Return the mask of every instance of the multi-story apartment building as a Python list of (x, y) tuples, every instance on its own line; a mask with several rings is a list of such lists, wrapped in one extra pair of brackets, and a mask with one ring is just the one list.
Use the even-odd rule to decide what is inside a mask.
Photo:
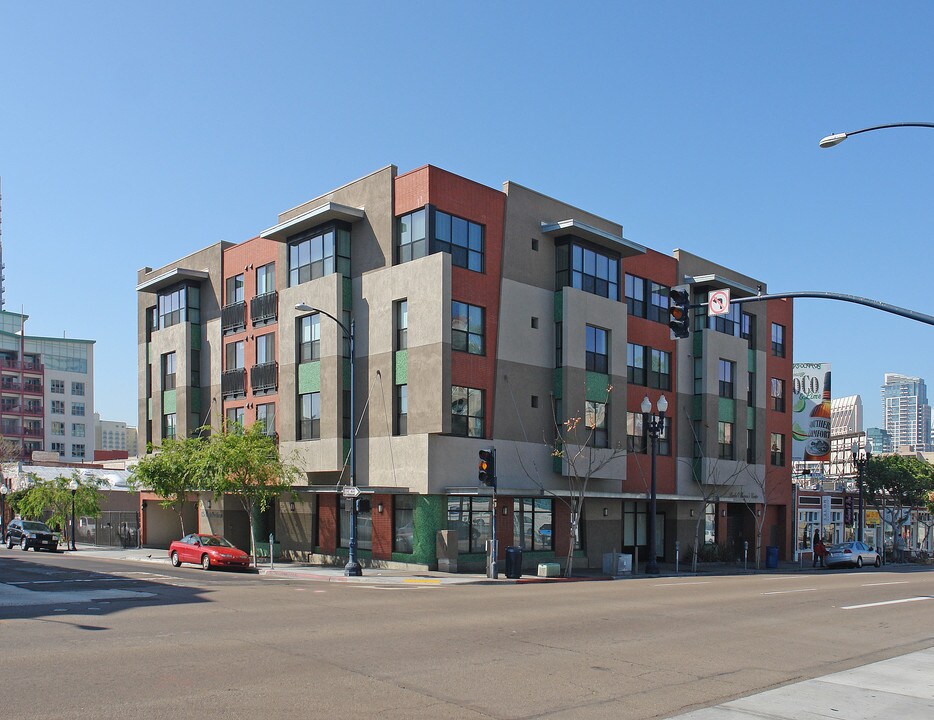
[(92, 459), (94, 443), (93, 428), (93, 341), (76, 339), (32, 336), (24, 334), (27, 315), (0, 310), (0, 369), (2, 373), (0, 408), (0, 435), (20, 448), (20, 456), (27, 460), (35, 450), (56, 452), (67, 461), (83, 461)]
[[(603, 552), (637, 552), (644, 561), (650, 476), (649, 442), (640, 407), (644, 397), (669, 400), (668, 425), (658, 444), (656, 545), (659, 559), (673, 561), (678, 541), (683, 556), (696, 539), (727, 545), (740, 557), (744, 541), (754, 548), (757, 525), (763, 530), (763, 544), (791, 550), (790, 482), (792, 303), (775, 300), (734, 305), (728, 315), (708, 318), (700, 309), (690, 339), (674, 340), (667, 326), (670, 287), (689, 286), (700, 304), (712, 289), (729, 288), (734, 298), (755, 296), (766, 284), (681, 250), (666, 256), (625, 238), (620, 225), (511, 182), (496, 190), (429, 165), (401, 175), (391, 165), (281, 214), (276, 224), (243, 244), (219, 243), (159, 269), (138, 272), (140, 444), (194, 433), (200, 426), (259, 422), (277, 437), (282, 454), (304, 471), (304, 481), (263, 518), (260, 536), (273, 531), (290, 557), (338, 560), (349, 544), (350, 505), (342, 496), (352, 427), (356, 423), (356, 484), (371, 497), (371, 512), (358, 516), (358, 543), (363, 561), (434, 565), (437, 530), (456, 530), (461, 569), (482, 567), (495, 511), (499, 544), (524, 546), (528, 562), (565, 557), (571, 548), (591, 567), (600, 567)], [(569, 526), (573, 501), (567, 457), (554, 457), (555, 427), (576, 416), (594, 428), (589, 449), (602, 467), (590, 478), (579, 536), (573, 540)], [(242, 543), (249, 534), (244, 514), (219, 498), (200, 503), (198, 523)], [(476, 481), (478, 450), (497, 449), (498, 499)], [(345, 328), (354, 334), (355, 402), (351, 408), (351, 343)]]
[(125, 452), (129, 453), (130, 449), (128, 445), (128, 428), (126, 422), (102, 420), (99, 413), (94, 413), (95, 451), (114, 452)]
[(914, 451), (923, 452), (931, 449), (931, 408), (928, 402), (925, 382), (922, 378), (890, 373), (884, 375), (884, 384), (881, 388), (884, 416), (885, 430), (889, 433), (894, 450), (904, 446), (910, 446)]

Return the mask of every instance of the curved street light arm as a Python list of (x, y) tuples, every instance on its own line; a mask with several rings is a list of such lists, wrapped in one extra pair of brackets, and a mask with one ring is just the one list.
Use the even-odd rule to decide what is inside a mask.
[(934, 123), (910, 122), (905, 123), (896, 123), (879, 125), (848, 132), (831, 134), (821, 139), (819, 143), (819, 147), (824, 148), (829, 148), (837, 145), (850, 136), (871, 131), (899, 127), (921, 127), (934, 128)]

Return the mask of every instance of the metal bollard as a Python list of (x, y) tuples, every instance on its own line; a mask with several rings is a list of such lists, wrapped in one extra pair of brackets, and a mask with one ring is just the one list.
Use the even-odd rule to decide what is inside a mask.
[(675, 545), (675, 553), (676, 571), (676, 575), (680, 574), (679, 573), (680, 546), (680, 541), (676, 540)]
[(748, 564), (748, 541), (744, 541), (744, 572), (748, 571), (747, 562)]
[(270, 565), (270, 570), (274, 570), (274, 562), (273, 557), (274, 553), (273, 549), (274, 539), (274, 535), (270, 532), (269, 539)]

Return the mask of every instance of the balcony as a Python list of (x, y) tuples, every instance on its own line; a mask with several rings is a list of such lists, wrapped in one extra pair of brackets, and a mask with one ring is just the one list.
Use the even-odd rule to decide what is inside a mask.
[(246, 372), (244, 368), (236, 368), (238, 369), (227, 370), (222, 373), (222, 396), (226, 398), (241, 395), (245, 395), (245, 380)]
[(236, 332), (245, 329), (246, 305), (244, 302), (237, 302), (222, 307), (222, 332), (226, 334)]
[(251, 323), (254, 325), (271, 323), (277, 321), (278, 295), (276, 291), (272, 291), (252, 298), (250, 302), (250, 313)]
[(44, 435), (44, 430), (40, 427), (23, 427), (22, 433), (24, 437), (35, 437), (42, 438)]
[(250, 372), (250, 384), (254, 393), (261, 393), (273, 392), (277, 389), (278, 369), (278, 365), (276, 362), (253, 365)]
[(11, 403), (3, 402), (0, 406), (0, 413), (9, 414), (22, 415), (23, 411), (22, 407), (19, 403), (15, 402)]
[(40, 363), (32, 361), (21, 361), (17, 360), (3, 359), (0, 363), (0, 367), (7, 369), (30, 372), (37, 373), (44, 373), (44, 365)]
[(5, 378), (0, 383), (0, 387), (3, 391), (7, 391), (20, 392), (21, 388), (21, 384), (11, 379)]
[(41, 383), (35, 382), (25, 382), (22, 387), (22, 392), (26, 393), (43, 395), (43, 387)]
[(22, 411), (24, 415), (43, 416), (43, 406), (39, 403), (26, 403), (26, 404)]

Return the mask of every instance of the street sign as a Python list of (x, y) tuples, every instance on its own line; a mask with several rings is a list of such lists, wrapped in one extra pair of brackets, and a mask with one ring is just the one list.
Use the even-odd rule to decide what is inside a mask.
[(360, 488), (355, 486), (347, 486), (342, 488), (342, 497), (354, 498), (358, 497), (361, 493)]
[(708, 314), (714, 316), (727, 314), (729, 312), (730, 300), (730, 291), (728, 288), (710, 291), (708, 298)]

